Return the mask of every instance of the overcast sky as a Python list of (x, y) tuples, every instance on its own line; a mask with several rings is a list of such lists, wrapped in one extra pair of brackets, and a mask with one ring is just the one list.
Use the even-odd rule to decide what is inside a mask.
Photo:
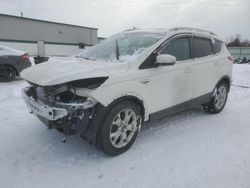
[(250, 0), (44, 0), (40, 1), (32, 0), (0, 0), (0, 13), (15, 15), (20, 15), (21, 10), (23, 12), (25, 17), (47, 20), (72, 24), (94, 27), (98, 28), (98, 35), (102, 37), (107, 37), (122, 30), (134, 27), (135, 26), (139, 28), (170, 28), (176, 26), (186, 26), (206, 29), (215, 32), (225, 39), (236, 34), (240, 34), (244, 38), (250, 38)]

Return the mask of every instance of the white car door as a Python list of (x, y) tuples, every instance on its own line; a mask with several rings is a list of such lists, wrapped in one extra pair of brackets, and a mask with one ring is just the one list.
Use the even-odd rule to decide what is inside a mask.
[(192, 38), (192, 45), (194, 50), (195, 64), (195, 76), (194, 91), (193, 93), (194, 97), (199, 97), (209, 93), (212, 92), (216, 84), (219, 79), (218, 76), (219, 72), (217, 59), (215, 56), (213, 56), (211, 39), (197, 36)]
[(175, 56), (177, 61), (174, 65), (166, 66), (159, 66), (155, 68), (150, 69), (150, 76), (149, 80), (151, 85), (151, 102), (150, 109), (151, 113), (157, 112), (190, 100), (192, 99), (192, 95), (194, 74), (194, 63), (191, 57), (190, 36), (184, 35), (180, 35), (182, 36), (177, 36), (169, 40), (164, 47), (159, 50), (158, 54), (169, 54)]

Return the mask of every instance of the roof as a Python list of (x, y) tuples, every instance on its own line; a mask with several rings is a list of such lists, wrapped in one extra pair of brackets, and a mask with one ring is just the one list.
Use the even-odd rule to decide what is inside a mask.
[(151, 33), (155, 33), (164, 34), (168, 34), (166, 33), (170, 30), (169, 29), (163, 28), (156, 28), (144, 29), (132, 28), (134, 29), (129, 29), (122, 31), (125, 32), (144, 32), (148, 33), (146, 32)]
[(136, 28), (123, 31), (126, 32), (147, 32), (160, 33), (166, 35), (170, 33), (182, 33), (186, 32), (190, 33), (199, 34), (207, 35), (213, 37), (214, 37), (221, 40), (219, 36), (218, 36), (212, 32), (201, 29), (194, 28), (188, 27), (176, 27), (169, 29), (165, 28), (161, 28), (145, 29), (138, 29)]
[(50, 21), (37, 19), (30, 18), (17, 16), (4, 14), (0, 14), (0, 16), (10, 17), (24, 20), (28, 20), (40, 22), (47, 23), (57, 24), (69, 26), (82, 28), (89, 29), (98, 30), (98, 28), (89, 27), (76, 25), (63, 23)]
[(173, 27), (175, 28), (172, 28), (168, 31), (186, 31), (200, 33), (212, 35), (216, 35), (214, 33), (206, 30), (194, 28), (188, 27)]

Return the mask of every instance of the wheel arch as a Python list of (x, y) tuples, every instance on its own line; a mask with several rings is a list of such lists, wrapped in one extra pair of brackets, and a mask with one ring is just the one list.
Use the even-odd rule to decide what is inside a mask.
[(3, 66), (7, 66), (11, 67), (15, 70), (16, 76), (19, 76), (18, 72), (15, 66), (8, 64), (1, 64), (0, 67)]
[(139, 109), (141, 113), (143, 121), (145, 118), (145, 113), (146, 107), (144, 105), (143, 100), (138, 98), (138, 97), (131, 95), (126, 95), (128, 96), (124, 96), (120, 97), (113, 101), (110, 105), (113, 105), (126, 100), (130, 100), (131, 101), (138, 105)]
[(231, 79), (228, 75), (224, 75), (224, 76), (220, 78), (215, 87), (219, 85), (218, 84), (222, 83), (220, 82), (225, 82), (227, 84), (229, 91), (230, 89), (231, 83)]
[[(94, 99), (96, 101), (104, 106), (107, 110), (107, 111), (119, 102), (126, 100), (130, 100), (138, 105), (142, 114), (143, 120), (144, 121), (148, 121), (149, 119), (149, 105), (146, 99), (140, 93), (134, 92), (116, 92), (118, 93), (114, 93), (113, 96), (110, 95), (106, 97), (103, 97), (103, 95), (98, 95), (92, 94), (90, 97)], [(100, 93), (99, 91), (98, 93)]]
[(97, 111), (98, 109), (101, 111), (99, 111), (97, 119), (98, 119), (96, 123), (95, 121), (93, 125), (95, 127), (94, 130), (93, 138), (92, 139), (97, 147), (100, 147), (100, 143), (98, 142), (98, 138), (100, 135), (99, 136), (101, 124), (107, 115), (112, 109), (113, 107), (122, 102), (128, 100), (133, 102), (138, 105), (139, 109), (140, 110), (142, 115), (142, 119), (145, 120), (145, 116), (146, 110), (142, 100), (135, 96), (131, 95), (125, 95), (127, 96), (122, 96), (118, 98), (117, 98), (111, 102), (111, 103), (106, 106), (105, 106), (100, 103), (98, 103), (97, 107)]

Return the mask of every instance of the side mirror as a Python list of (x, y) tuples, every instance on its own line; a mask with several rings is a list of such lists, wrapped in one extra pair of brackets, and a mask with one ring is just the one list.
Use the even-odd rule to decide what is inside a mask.
[(156, 60), (156, 62), (155, 63), (159, 65), (164, 65), (168, 66), (169, 65), (174, 65), (176, 62), (176, 57), (172, 56), (173, 55), (163, 54), (159, 54), (161, 55), (157, 55)]

